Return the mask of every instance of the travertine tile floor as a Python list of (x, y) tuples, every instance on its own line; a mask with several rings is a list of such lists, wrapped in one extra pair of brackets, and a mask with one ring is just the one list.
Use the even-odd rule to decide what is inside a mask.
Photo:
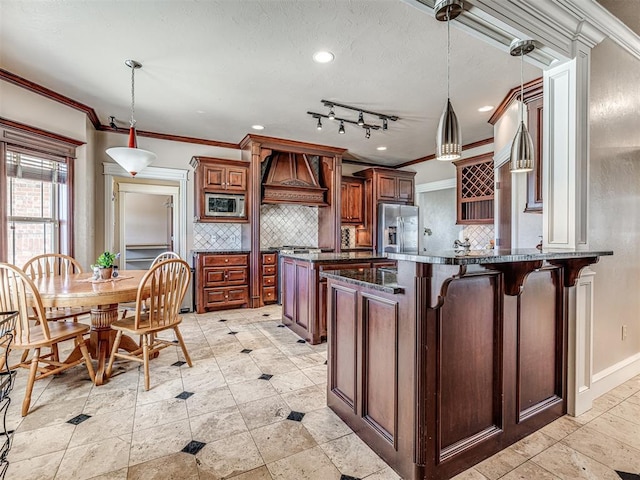
[[(245, 309), (199, 315), (187, 314), (181, 329), (194, 363), (193, 368), (179, 364), (183, 359), (177, 347), (165, 349), (151, 364), (151, 391), (144, 391), (143, 375), (137, 363), (120, 362), (108, 384), (96, 388), (89, 380), (85, 367), (75, 368), (58, 377), (35, 383), (31, 412), (24, 419), (19, 415), (27, 371), (18, 372), (8, 416), (8, 426), (16, 429), (6, 479), (173, 479), (180, 480), (232, 478), (237, 480), (366, 478), (372, 480), (396, 479), (400, 478), (326, 407), (326, 344), (311, 347), (281, 325), (279, 306), (249, 310)], [(620, 479), (615, 470), (640, 474), (640, 375), (595, 401), (594, 409), (579, 418), (565, 417), (462, 474), (456, 480), (515, 479)]]

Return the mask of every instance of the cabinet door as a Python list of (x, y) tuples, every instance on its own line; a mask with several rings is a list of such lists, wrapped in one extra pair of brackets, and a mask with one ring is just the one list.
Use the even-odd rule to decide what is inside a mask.
[(397, 177), (393, 176), (383, 175), (378, 175), (378, 200), (397, 200)]
[(233, 285), (248, 284), (248, 269), (245, 267), (238, 267), (236, 268), (227, 268), (225, 272), (226, 285)]
[(216, 268), (206, 267), (202, 269), (204, 278), (203, 287), (212, 287), (221, 286), (225, 285), (226, 279), (226, 270), (223, 268)]
[(397, 187), (398, 199), (409, 203), (413, 203), (414, 195), (414, 180), (407, 178), (398, 178)]
[(224, 190), (224, 185), (226, 182), (226, 171), (225, 167), (218, 166), (212, 165), (205, 165), (203, 175), (203, 188), (211, 190)]
[(363, 185), (358, 183), (348, 183), (349, 215), (349, 221), (352, 223), (361, 224), (363, 221)]
[(225, 186), (226, 190), (235, 191), (240, 191), (244, 192), (247, 188), (247, 169), (242, 167), (227, 167)]
[(350, 208), (349, 201), (349, 184), (345, 182), (341, 182), (341, 219), (342, 223), (349, 223)]
[(543, 144), (542, 134), (543, 130), (543, 99), (541, 98), (527, 103), (528, 113), (528, 128), (534, 144), (534, 155), (533, 170), (527, 173), (527, 200), (525, 212), (529, 212), (542, 213), (543, 206), (542, 189), (542, 155), (541, 155)]

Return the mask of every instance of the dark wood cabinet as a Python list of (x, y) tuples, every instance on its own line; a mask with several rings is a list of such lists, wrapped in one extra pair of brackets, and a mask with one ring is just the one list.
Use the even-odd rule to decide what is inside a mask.
[(246, 207), (244, 217), (209, 217), (205, 215), (205, 193), (244, 194), (246, 203), (248, 187), (249, 164), (243, 161), (227, 160), (208, 157), (193, 157), (190, 163), (194, 168), (194, 204), (196, 221), (203, 222), (213, 222), (217, 223), (224, 222), (245, 223), (249, 221)]
[(343, 177), (341, 185), (341, 224), (354, 224), (358, 225), (363, 223), (363, 200), (364, 184), (363, 179), (351, 177)]
[(261, 273), (262, 295), (262, 300), (263, 304), (275, 303), (278, 298), (277, 291), (278, 287), (277, 274), (278, 276), (277, 267), (277, 253), (262, 253), (261, 258)]
[(457, 224), (491, 224), (494, 220), (494, 171), (493, 154), (490, 153), (453, 162), (456, 166), (457, 186)]
[(414, 182), (415, 172), (406, 171), (380, 167), (373, 167), (354, 173), (355, 176), (364, 178), (363, 223), (356, 228), (356, 247), (370, 247), (375, 250), (377, 249), (377, 221), (378, 211), (377, 204), (382, 203), (394, 203), (404, 205), (413, 205), (415, 186)]
[(208, 311), (247, 306), (249, 299), (249, 279), (248, 254), (220, 254), (200, 253), (195, 256), (196, 276), (196, 313), (204, 313)]

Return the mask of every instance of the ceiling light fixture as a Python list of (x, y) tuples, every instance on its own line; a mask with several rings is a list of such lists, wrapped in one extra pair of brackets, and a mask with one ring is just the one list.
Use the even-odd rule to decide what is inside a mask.
[(335, 120), (335, 113), (333, 109), (333, 106), (330, 106), (330, 108), (329, 113), (327, 118), (329, 118), (331, 120)]
[[(340, 134), (344, 134), (344, 124), (347, 123), (359, 126), (367, 131), (364, 136), (370, 139), (371, 130), (387, 130), (388, 126), (388, 121), (397, 121), (400, 117), (393, 115), (388, 115), (383, 113), (371, 111), (348, 105), (326, 100), (320, 100), (324, 106), (329, 108), (329, 112), (327, 115), (311, 111), (306, 112), (318, 121), (317, 128), (320, 129), (321, 122), (320, 119), (325, 118), (341, 122)], [(352, 111), (358, 112), (357, 120), (341, 117), (337, 117), (335, 113), (336, 107)], [(382, 126), (372, 123), (365, 122), (364, 115), (365, 113), (382, 120)]]
[(376, 148), (379, 151), (383, 151), (387, 150), (387, 147), (385, 146), (380, 146)]
[(361, 111), (360, 110), (357, 123), (359, 126), (363, 126), (364, 124), (363, 112)]
[(344, 121), (343, 119), (342, 121), (341, 119), (340, 124), (338, 131), (339, 134), (345, 134)]
[(513, 141), (511, 149), (510, 167), (510, 171), (514, 173), (527, 172), (533, 170), (534, 152), (533, 141), (524, 123), (524, 107), (523, 84), (523, 56), (532, 52), (535, 48), (533, 40), (514, 40), (511, 45), (509, 53), (513, 56), (520, 56), (521, 60), (520, 70), (521, 78), (520, 101), (519, 115), (520, 119), (520, 124)]
[(335, 57), (333, 53), (328, 51), (318, 51), (313, 54), (313, 60), (317, 63), (329, 63), (334, 60)]
[(115, 116), (110, 116), (109, 119), (110, 119), (109, 124), (109, 126), (113, 129), (117, 129), (117, 126), (115, 122)]
[(252, 129), (257, 130), (264, 130), (265, 127), (263, 125), (255, 124), (257, 125), (252, 125)]
[(382, 118), (382, 128), (383, 130), (387, 130), (388, 128), (388, 123), (387, 118)]
[(114, 147), (106, 150), (107, 154), (133, 176), (134, 176), (147, 166), (157, 158), (156, 154), (148, 151), (137, 148), (137, 143), (134, 114), (135, 112), (135, 101), (134, 78), (135, 70), (143, 66), (137, 61), (128, 59), (124, 62), (131, 70), (131, 114), (128, 147)]
[(317, 130), (322, 130), (322, 125), (321, 118), (318, 117), (317, 127), (316, 125)]
[(365, 131), (365, 138), (368, 139), (369, 139), (371, 135), (370, 128), (366, 128)]
[(482, 113), (490, 111), (494, 109), (494, 106), (490, 105), (485, 105), (487, 106), (483, 106), (479, 108), (478, 107), (478, 112), (482, 112)]
[(462, 145), (461, 132), (456, 115), (450, 101), (450, 20), (455, 19), (462, 11), (462, 4), (461, 0), (442, 0), (435, 5), (436, 17), (437, 20), (447, 22), (447, 101), (439, 122), (436, 140), (436, 159), (444, 161), (459, 159), (461, 157)]

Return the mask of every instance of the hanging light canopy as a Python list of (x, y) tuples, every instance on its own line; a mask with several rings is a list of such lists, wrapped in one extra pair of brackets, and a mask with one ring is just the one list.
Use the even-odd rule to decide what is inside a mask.
[(115, 147), (107, 149), (106, 153), (129, 173), (133, 177), (157, 158), (155, 154), (151, 152), (137, 148), (137, 143), (134, 114), (135, 110), (135, 92), (134, 88), (135, 78), (135, 70), (142, 67), (140, 63), (134, 60), (126, 60), (125, 63), (131, 70), (131, 114), (128, 147)]
[(461, 132), (456, 115), (450, 101), (450, 26), (449, 22), (456, 17), (463, 11), (462, 0), (442, 0), (434, 6), (436, 20), (447, 22), (447, 101), (439, 122), (436, 140), (436, 159), (445, 161), (460, 159), (462, 151), (462, 143)]
[(510, 171), (514, 173), (528, 172), (533, 170), (534, 156), (535, 154), (532, 139), (524, 123), (524, 107), (523, 84), (523, 57), (534, 50), (535, 46), (533, 40), (517, 40), (511, 43), (510, 54), (513, 56), (520, 56), (521, 60), (520, 70), (521, 76), (520, 103), (519, 115), (520, 119), (520, 123), (512, 144), (510, 162)]

